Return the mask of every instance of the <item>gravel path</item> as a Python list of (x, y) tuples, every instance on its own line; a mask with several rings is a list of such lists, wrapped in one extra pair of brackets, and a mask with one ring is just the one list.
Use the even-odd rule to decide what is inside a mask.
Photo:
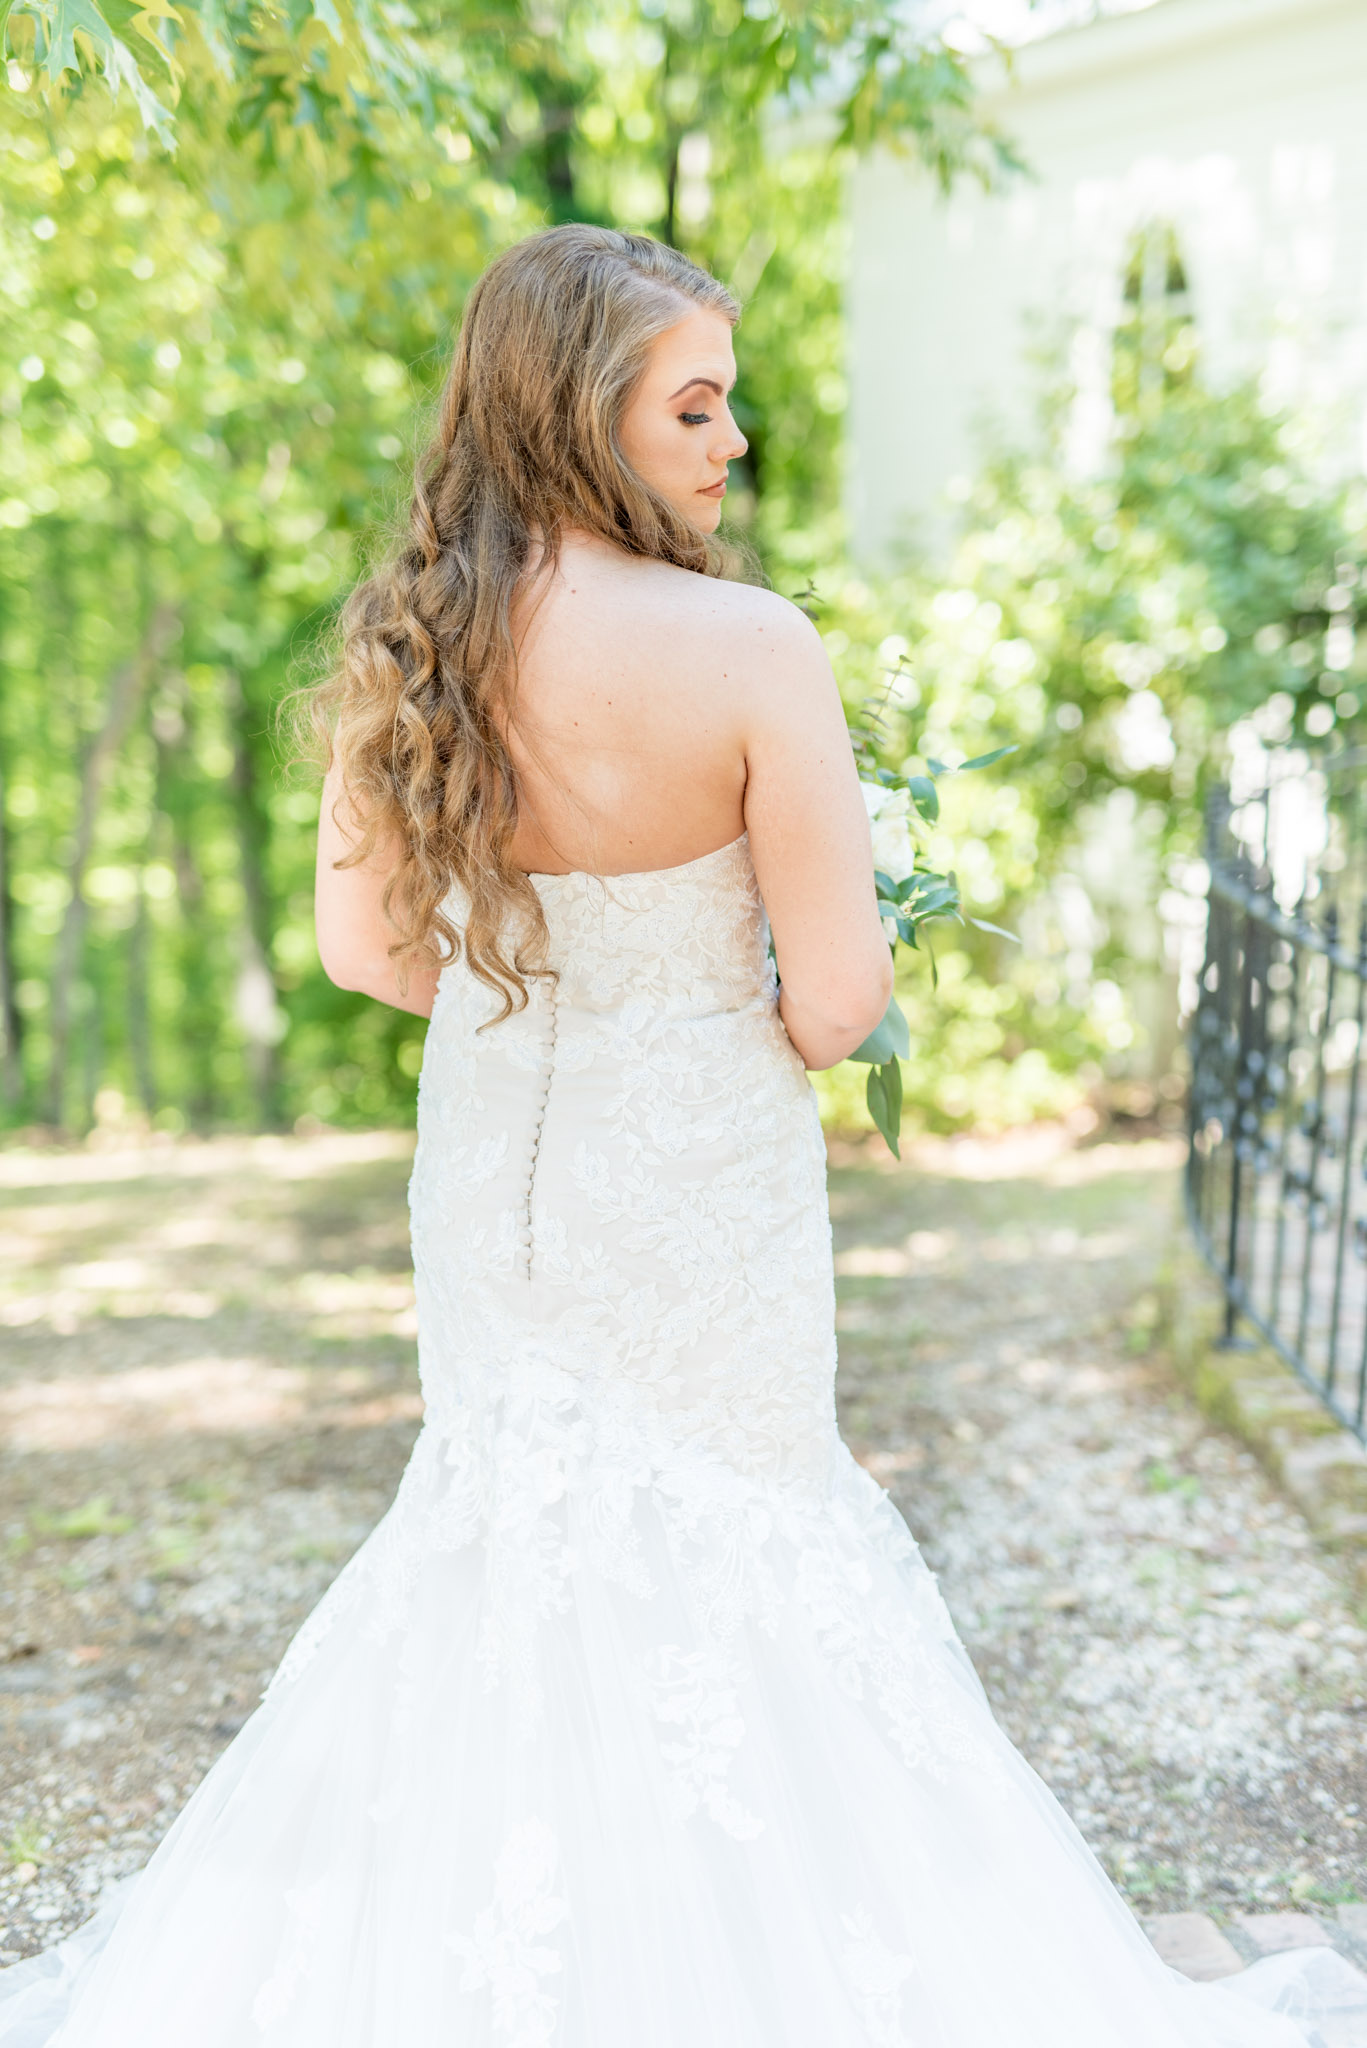
[(1177, 1202), (1174, 1149), (1167, 1141), (1040, 1155), (1047, 1138), (1020, 1144), (927, 1146), (902, 1174), (855, 1167), (834, 1176), (845, 1432), (861, 1457), (894, 1494), (925, 1548), (1003, 1724), (1070, 1811), (1117, 1881), (1144, 1915), (1190, 1907), (1216, 1912), (1367, 1901), (1367, 1635), (1334, 1568), (1249, 1454), (1205, 1424), (1154, 1353), (1152, 1274)]
[[(1070, 1808), (1141, 1912), (1288, 1907), (1367, 1899), (1367, 1642), (1337, 1577), (1247, 1455), (1200, 1423), (1151, 1350), (1151, 1276), (1176, 1200), (1170, 1143), (1071, 1151), (1046, 1132), (1018, 1141), (920, 1146), (901, 1168), (837, 1146), (831, 1189), (839, 1250), (843, 1427), (921, 1536), (1006, 1727)], [(391, 1497), (418, 1420), (404, 1202), (410, 1143), (400, 1135), (323, 1136), (0, 1157), (0, 1961), (34, 1950), (82, 1918), (107, 1877), (137, 1867), (253, 1704), (290, 1634)]]
[(155, 1152), (0, 1153), (0, 1935), (0, 1961), (33, 1951), (84, 1918), (107, 1878), (140, 1867), (206, 1769), (252, 1710), (290, 1635), (390, 1502), (419, 1419), (404, 1191), (412, 1140), (385, 1133), (174, 1145)]

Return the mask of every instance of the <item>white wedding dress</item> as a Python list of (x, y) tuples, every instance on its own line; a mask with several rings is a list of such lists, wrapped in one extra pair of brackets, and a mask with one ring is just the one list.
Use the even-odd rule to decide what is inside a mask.
[(444, 972), (427, 1041), (411, 1199), (426, 1421), (393, 1507), (300, 1631), (256, 1714), (214, 1767), (128, 1895), (65, 1945), (0, 1975), (1, 2048), (1292, 2048), (1362, 2039), (1364, 1979), (1327, 1950), (1266, 1962), (1228, 1986), (1192, 1986), (1161, 1963), (1068, 1819), (998, 1728), (903, 1520), (836, 1435), (831, 1241), (816, 1101), (778, 1015), (763, 912), (745, 837), (679, 868), (611, 878), (536, 876), (560, 981), (535, 985), (529, 1008), (481, 1032), (495, 1002), (461, 963)]

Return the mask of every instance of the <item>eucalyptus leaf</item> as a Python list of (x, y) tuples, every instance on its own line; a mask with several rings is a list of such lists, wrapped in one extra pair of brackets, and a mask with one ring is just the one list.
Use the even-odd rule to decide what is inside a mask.
[(927, 890), (916, 898), (913, 908), (913, 913), (919, 922), (932, 917), (957, 914), (959, 906), (958, 888), (947, 883)]
[(895, 1157), (900, 1160), (900, 1128), (903, 1094), (901, 1068), (895, 1059), (870, 1069), (866, 1084), (866, 1101), (875, 1124)]
[(848, 1057), (855, 1062), (882, 1065), (899, 1057), (910, 1057), (909, 1026), (894, 995), (889, 1002), (883, 1018), (875, 1029)]
[(993, 764), (1018, 750), (1017, 744), (1013, 743), (975, 757), (962, 763), (959, 772), (966, 772), (981, 769)]
[(906, 779), (905, 785), (913, 802), (929, 823), (937, 822), (940, 814), (938, 791), (932, 777), (916, 775)]

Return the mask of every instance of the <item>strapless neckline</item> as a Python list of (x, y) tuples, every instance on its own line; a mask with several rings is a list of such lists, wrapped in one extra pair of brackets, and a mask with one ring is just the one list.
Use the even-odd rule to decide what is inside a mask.
[(533, 883), (594, 880), (606, 883), (647, 881), (658, 877), (671, 877), (683, 875), (739, 850), (748, 841), (748, 831), (743, 831), (736, 839), (688, 861), (661, 868), (636, 871), (616, 871), (610, 874), (601, 874), (591, 870), (571, 870), (558, 872), (524, 871)]

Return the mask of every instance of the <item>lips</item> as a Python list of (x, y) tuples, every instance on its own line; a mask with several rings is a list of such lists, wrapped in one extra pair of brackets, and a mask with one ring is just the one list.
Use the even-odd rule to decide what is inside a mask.
[(727, 479), (723, 478), (717, 484), (707, 487), (703, 487), (700, 494), (719, 499), (725, 495), (727, 490)]

